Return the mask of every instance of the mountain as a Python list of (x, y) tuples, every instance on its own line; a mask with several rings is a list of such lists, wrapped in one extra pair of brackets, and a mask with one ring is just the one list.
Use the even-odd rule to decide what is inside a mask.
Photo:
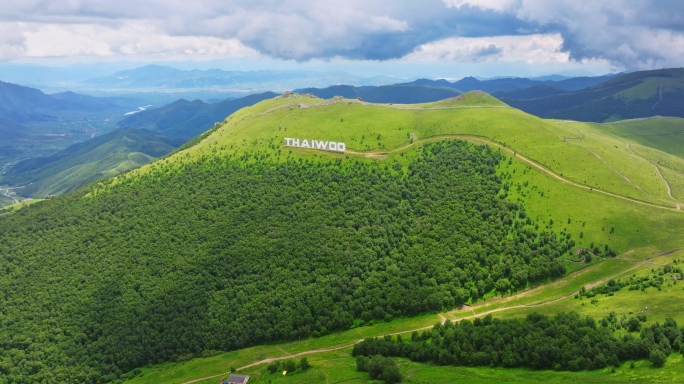
[(311, 94), (317, 97), (328, 99), (337, 96), (348, 98), (360, 98), (366, 101), (374, 103), (386, 103), (409, 104), (433, 102), (460, 95), (460, 91), (446, 87), (437, 88), (439, 87), (416, 85), (392, 85), (376, 87), (354, 87), (346, 85), (338, 85), (321, 89), (315, 88), (305, 88), (294, 91), (300, 93)]
[[(683, 246), (684, 216), (649, 159), (635, 154), (592, 124), (551, 122), (511, 108), (483, 92), (472, 92), (442, 101), (423, 105), (375, 105), (354, 99), (321, 100), (290, 93), (243, 108), (169, 156), (128, 173), (0, 216), (0, 344), (6, 352), (0, 355), (0, 380), (25, 382), (100, 383), (135, 379), (153, 382), (187, 382), (177, 376), (192, 374), (217, 378), (227, 371), (225, 355), (216, 356), (210, 374), (193, 369), (187, 359), (281, 341), (304, 342), (316, 349), (330, 331), (342, 339), (353, 333), (354, 340), (339, 348), (350, 348), (366, 332), (362, 326), (376, 324), (406, 332), (418, 329), (409, 318), (421, 315), (432, 325), (440, 319), (428, 314), (483, 303), (496, 310), (517, 291), (531, 287), (521, 311), (546, 303), (550, 294), (564, 295), (550, 304), (572, 305), (606, 318), (606, 324), (582, 317), (582, 326), (617, 339), (591, 345), (591, 358), (618, 359), (613, 344), (636, 346), (637, 337), (607, 326), (643, 310), (642, 301), (661, 297), (643, 281), (657, 281), (669, 303), (676, 303), (684, 291), (670, 286), (675, 263), (662, 259)], [(597, 296), (591, 304), (575, 295), (581, 285), (628, 284), (642, 288), (613, 315), (608, 293)], [(283, 360), (288, 354), (269, 345), (231, 354), (238, 368), (265, 358), (275, 350)], [(320, 382), (328, 379), (322, 359), (315, 377), (289, 373), (285, 380)], [(649, 327), (664, 316), (682, 316), (674, 307), (652, 306)], [(651, 344), (638, 343), (639, 359), (662, 346), (645, 330)], [(158, 370), (179, 368), (172, 361), (186, 364), (161, 381), (152, 378)], [(632, 283), (633, 269), (645, 265), (647, 280)], [(462, 325), (482, 329), (498, 322), (490, 318)], [(506, 351), (522, 343), (501, 338), (497, 351)], [(476, 365), (492, 369), (486, 353), (471, 355), (478, 358)], [(266, 381), (265, 364), (247, 369)], [(437, 333), (415, 331), (413, 339), (427, 340)], [(658, 275), (655, 262), (669, 265), (668, 274)], [(528, 317), (544, 328), (543, 316)], [(560, 286), (563, 276), (578, 286)], [(465, 319), (461, 312), (443, 318)], [(433, 336), (432, 346), (445, 345)], [(346, 369), (355, 373), (353, 358)]]
[(501, 78), (486, 80), (479, 80), (473, 77), (467, 77), (455, 82), (450, 82), (444, 79), (433, 80), (429, 79), (418, 79), (411, 82), (392, 85), (373, 87), (374, 86), (356, 87), (345, 85), (337, 85), (321, 89), (317, 88), (305, 88), (294, 90), (299, 93), (309, 93), (321, 98), (329, 99), (335, 96), (340, 96), (348, 98), (361, 98), (366, 101), (377, 103), (397, 103), (408, 104), (432, 102), (455, 96), (463, 92), (478, 90), (494, 94), (498, 97), (509, 99), (528, 99), (560, 94), (592, 86), (614, 77), (616, 75), (608, 75), (599, 77), (559, 78), (553, 78), (559, 80), (532, 80), (524, 78)]
[(684, 117), (684, 111), (681, 107), (681, 101), (684, 97), (684, 69), (661, 69), (663, 70), (641, 71), (622, 75), (583, 90), (527, 100), (510, 98), (501, 96), (501, 100), (512, 106), (541, 117), (596, 122), (600, 122), (656, 116), (669, 116)]
[(3, 143), (14, 142), (21, 140), (26, 138), (23, 127), (19, 124), (12, 120), (5, 118), (0, 118), (0, 139)]
[(590, 87), (608, 80), (616, 76), (615, 74), (593, 77), (559, 78), (556, 77), (544, 79), (510, 78), (498, 78), (486, 80), (480, 80), (474, 77), (466, 77), (455, 82), (450, 82), (443, 79), (437, 80), (421, 79), (408, 83), (397, 84), (400, 85), (417, 85), (431, 87), (444, 87), (457, 89), (462, 92), (466, 92), (476, 90), (481, 90), (489, 93), (502, 92), (508, 92), (542, 86), (546, 86), (558, 89), (560, 91), (573, 91)]
[(537, 85), (530, 87), (517, 89), (510, 91), (501, 91), (493, 92), (492, 95), (501, 99), (514, 99), (523, 100), (532, 99), (568, 93), (567, 92), (554, 86), (546, 85)]
[(33, 121), (41, 122), (58, 119), (57, 116), (67, 113), (100, 113), (104, 111), (121, 110), (128, 108), (113, 103), (107, 99), (102, 99), (70, 92), (48, 95), (37, 89), (4, 82), (0, 81), (0, 117), (10, 119), (18, 123)]
[(117, 127), (113, 124), (126, 113), (140, 104), (137, 98), (116, 97), (112, 98), (100, 98), (69, 92), (53, 94), (46, 94), (40, 90), (0, 81), (0, 164), (6, 164), (33, 157), (50, 155), (75, 143), (91, 138), (97, 134), (108, 132)]
[(196, 136), (209, 129), (216, 123), (224, 120), (227, 116), (244, 107), (250, 106), (260, 101), (275, 97), (276, 93), (266, 92), (267, 93), (256, 94), (233, 100), (225, 100), (221, 102), (209, 104), (200, 100), (190, 101), (182, 99), (160, 108), (146, 110), (127, 117), (116, 124), (120, 127), (143, 128), (153, 130), (168, 136), (189, 139)]
[(81, 143), (75, 144), (51, 156), (34, 158), (22, 161), (10, 167), (0, 179), (2, 184), (12, 186), (27, 186), (21, 190), (22, 197), (41, 197), (66, 193), (99, 179), (116, 175), (138, 167), (166, 154), (183, 144), (183, 140), (169, 138), (147, 130), (129, 129), (120, 129)]

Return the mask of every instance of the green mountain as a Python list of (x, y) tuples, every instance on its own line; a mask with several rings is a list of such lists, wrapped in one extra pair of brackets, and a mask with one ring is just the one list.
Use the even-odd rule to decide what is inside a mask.
[(550, 85), (537, 85), (529, 88), (522, 88), (509, 91), (501, 91), (493, 92), (492, 95), (501, 99), (512, 99), (523, 100), (534, 99), (567, 93), (568, 92)]
[[(438, 102), (408, 105), (373, 104), (356, 99), (325, 100), (289, 93), (242, 109), (169, 156), (128, 173), (86, 187), (58, 198), (0, 215), (0, 346), (0, 379), (10, 382), (100, 383), (132, 378), (150, 364), (178, 361), (261, 344), (301, 339), (313, 344), (325, 334), (352, 329), (356, 339), (365, 326), (479, 303), (558, 279), (582, 267), (577, 253), (590, 252), (596, 265), (635, 265), (623, 258), (683, 247), (684, 214), (676, 194), (670, 195), (649, 156), (667, 155), (657, 149), (638, 155), (593, 124), (560, 124), (523, 113), (479, 91)], [(588, 269), (582, 278), (609, 279), (615, 271)], [(185, 382), (175, 376), (156, 381), (145, 373), (134, 378), (151, 382)], [(345, 152), (307, 149), (344, 142)], [(616, 355), (597, 343), (595, 354)], [(255, 351), (253, 360), (268, 358)]]
[(104, 177), (110, 177), (138, 167), (170, 152), (182, 144), (183, 140), (169, 138), (147, 130), (129, 129), (120, 129), (84, 142), (76, 144), (51, 156), (34, 158), (22, 161), (10, 167), (0, 179), (0, 183), (11, 186), (27, 186), (20, 191), (23, 197), (41, 197), (66, 193)]
[(67, 113), (100, 113), (104, 111), (121, 110), (128, 108), (120, 106), (107, 99), (102, 99), (68, 92), (52, 95), (47, 95), (40, 90), (0, 81), (0, 118), (8, 119), (18, 123), (51, 121)]
[(681, 101), (684, 96), (684, 69), (660, 69), (662, 70), (643, 71), (626, 74), (616, 77), (587, 89), (579, 91), (529, 99), (506, 97), (501, 96), (501, 100), (514, 107), (535, 115), (546, 118), (566, 119), (582, 121), (600, 122), (656, 116), (684, 117), (684, 111), (681, 107)]
[(196, 100), (192, 102), (182, 99), (162, 107), (143, 111), (130, 116), (116, 123), (120, 127), (142, 128), (156, 131), (167, 136), (189, 139), (198, 135), (211, 128), (215, 123), (220, 122), (227, 116), (240, 109), (254, 104), (260, 101), (277, 96), (271, 92), (251, 95), (238, 99), (226, 100), (216, 103), (206, 103), (200, 100)]

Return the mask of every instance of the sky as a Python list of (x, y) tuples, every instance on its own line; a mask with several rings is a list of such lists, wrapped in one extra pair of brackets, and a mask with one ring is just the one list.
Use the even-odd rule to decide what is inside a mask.
[(366, 75), (416, 76), (454, 78), (466, 76), (537, 76), (549, 74), (585, 75), (684, 66), (684, 0), (300, 0), (1, 0), (0, 5), (0, 62), (37, 63), (48, 65), (106, 61), (157, 62), (180, 62), (232, 69), (298, 69), (343, 70)]

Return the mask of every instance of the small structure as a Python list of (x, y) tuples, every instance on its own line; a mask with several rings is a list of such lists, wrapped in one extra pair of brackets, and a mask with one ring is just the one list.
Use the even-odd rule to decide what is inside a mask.
[(231, 374), (228, 378), (226, 383), (229, 384), (247, 384), (249, 380), (250, 376), (249, 375), (245, 375)]

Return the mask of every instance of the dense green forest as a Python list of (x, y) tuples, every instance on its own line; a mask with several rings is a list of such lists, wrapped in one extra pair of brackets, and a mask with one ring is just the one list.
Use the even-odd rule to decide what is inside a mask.
[(408, 164), (350, 159), (303, 158), (285, 154), (278, 162), (270, 155), (255, 153), (225, 157), (206, 156), (193, 162), (156, 163), (145, 176), (121, 177), (0, 217), (0, 383), (98, 383), (116, 380), (137, 367), (278, 340), (304, 338), (375, 321), (453, 307), (496, 290), (503, 292), (566, 273), (560, 258), (575, 242), (566, 233), (538, 232), (523, 208), (506, 200), (507, 181), (498, 175), (495, 167), (505, 158), (495, 150), (457, 140), (424, 145), (405, 153)]
[[(437, 324), (431, 331), (414, 332), (410, 340), (403, 340), (401, 336), (367, 339), (354, 347), (353, 356), (368, 356), (375, 355), (405, 357), (418, 362), (431, 362), (442, 365), (470, 366), (515, 367), (577, 371), (585, 369), (599, 369), (608, 366), (618, 367), (626, 360), (649, 358), (654, 366), (661, 367), (673, 349), (677, 351), (681, 350), (682, 332), (674, 320), (668, 319), (663, 325), (656, 323), (642, 329), (639, 320), (636, 316), (629, 320), (627, 328), (629, 332), (618, 338), (614, 332), (615, 325), (619, 328), (614, 312), (597, 323), (595, 319), (572, 313), (561, 313), (554, 317), (537, 314), (528, 315), (525, 319), (500, 320), (488, 315), (482, 319), (478, 318), (473, 322), (466, 320), (456, 323)], [(631, 333), (641, 330), (637, 338)]]

